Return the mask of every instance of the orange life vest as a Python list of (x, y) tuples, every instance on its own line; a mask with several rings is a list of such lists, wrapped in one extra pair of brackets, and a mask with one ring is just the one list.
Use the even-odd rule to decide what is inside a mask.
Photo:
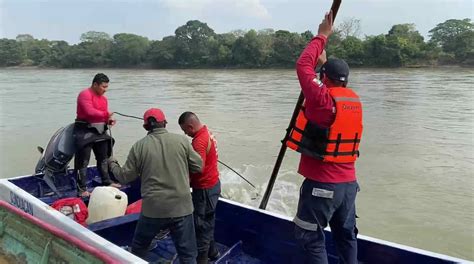
[(335, 103), (336, 111), (336, 116), (334, 121), (330, 128), (322, 128), (307, 119), (304, 113), (304, 103), (297, 117), (295, 124), (290, 133), (289, 139), (286, 142), (288, 147), (301, 153), (316, 158), (321, 159), (326, 162), (343, 163), (354, 162), (359, 155), (359, 145), (363, 130), (362, 117), (362, 105), (357, 94), (348, 88), (340, 87), (329, 88), (329, 92)]

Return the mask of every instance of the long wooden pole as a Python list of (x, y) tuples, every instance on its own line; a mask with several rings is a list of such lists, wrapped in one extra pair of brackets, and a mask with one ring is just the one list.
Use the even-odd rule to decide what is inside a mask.
[[(304, 100), (304, 96), (301, 91), (297, 102), (291, 119), (284, 138), (282, 141), (282, 145), (279, 152), (274, 168), (265, 192), (259, 207), (261, 209), (266, 209), (267, 204), (269, 199), (275, 182), (282, 162), (287, 148), (286, 143), (288, 139), (302, 105)], [(333, 22), (335, 19), (338, 11), (341, 4), (342, 0), (334, 0), (332, 4), (331, 9), (333, 17)]]

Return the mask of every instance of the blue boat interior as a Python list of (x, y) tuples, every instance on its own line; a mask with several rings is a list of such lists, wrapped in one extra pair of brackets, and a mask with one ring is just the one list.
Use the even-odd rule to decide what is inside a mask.
[[(293, 235), (294, 224), (288, 220), (257, 210), (220, 200), (217, 207), (215, 237), (220, 254), (219, 259), (212, 263), (231, 263), (242, 264), (273, 263), (271, 264), (305, 263), (303, 250), (296, 242)], [(454, 263), (454, 262), (417, 252), (367, 240), (358, 239), (358, 256), (361, 263)], [(115, 244), (126, 249), (130, 247), (139, 214), (131, 214), (106, 220), (89, 225), (88, 229)], [(33, 176), (13, 179), (9, 181), (46, 203), (50, 205), (59, 198), (43, 180), (42, 175), (38, 174)], [(174, 246), (171, 239), (168, 235), (156, 242), (145, 260), (154, 263), (178, 263)], [(77, 197), (75, 174), (70, 170), (65, 173), (54, 174), (54, 182), (62, 197)], [(140, 182), (136, 181), (120, 189), (127, 194), (129, 204), (141, 199), (140, 192)], [(338, 263), (337, 252), (330, 233), (326, 231), (326, 245), (329, 263)], [(101, 185), (100, 177), (95, 167), (88, 167), (88, 188), (92, 189)], [(85, 199), (86, 205), (89, 199)]]

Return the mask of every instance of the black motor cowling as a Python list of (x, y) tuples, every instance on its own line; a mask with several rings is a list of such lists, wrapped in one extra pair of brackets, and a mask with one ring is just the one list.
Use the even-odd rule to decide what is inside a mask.
[(69, 163), (74, 156), (75, 152), (75, 146), (73, 133), (74, 131), (74, 122), (65, 127), (58, 129), (51, 138), (45, 150), (43, 151), (41, 159), (38, 162), (35, 171), (37, 173), (42, 173), (45, 169), (49, 169), (53, 172), (65, 171)]

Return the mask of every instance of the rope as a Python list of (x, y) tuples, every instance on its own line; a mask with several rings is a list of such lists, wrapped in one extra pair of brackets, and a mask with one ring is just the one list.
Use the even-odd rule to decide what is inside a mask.
[(131, 115), (128, 115), (117, 112), (112, 112), (121, 116), (137, 119), (142, 120), (143, 120), (143, 118)]
[[(243, 176), (236, 171), (232, 168), (223, 162), (219, 160), (217, 161), (229, 169), (240, 177), (244, 180), (250, 185), (254, 188), (256, 189), (256, 186), (254, 185)], [(142, 120), (143, 120), (143, 118), (131, 115), (124, 114), (117, 112), (112, 112), (121, 116), (137, 119)], [(112, 137), (112, 133), (110, 125), (109, 128), (111, 139)], [(111, 145), (112, 143), (112, 138), (111, 140)]]

